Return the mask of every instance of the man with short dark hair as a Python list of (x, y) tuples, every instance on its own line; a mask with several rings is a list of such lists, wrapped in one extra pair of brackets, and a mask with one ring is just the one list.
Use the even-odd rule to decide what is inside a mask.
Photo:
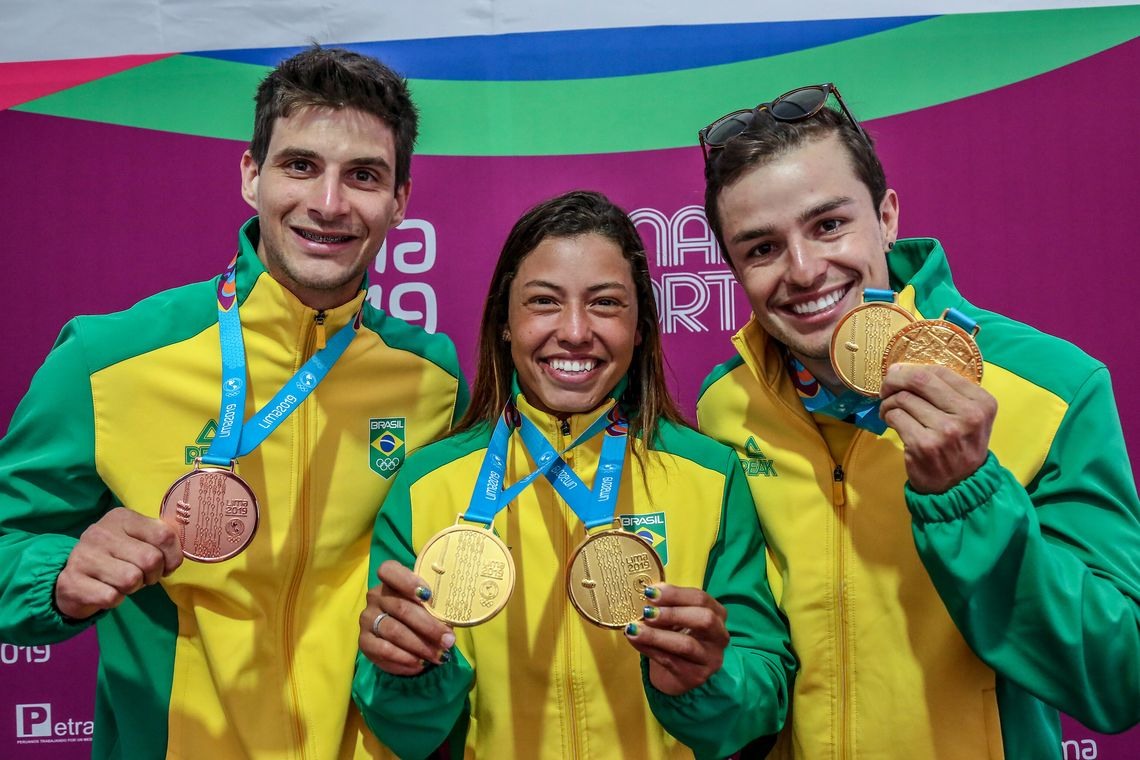
[[(1140, 720), (1140, 508), (1106, 368), (1072, 345), (968, 303), (953, 286), (945, 253), (933, 239), (897, 240), (899, 207), (868, 137), (830, 84), (799, 88), (774, 101), (725, 116), (699, 133), (706, 160), (706, 213), (727, 261), (748, 296), (755, 317), (733, 338), (739, 356), (714, 369), (697, 403), (701, 430), (739, 450), (769, 545), (769, 579), (790, 625), (799, 665), (789, 724), (778, 740), (774, 757), (1021, 758), (1061, 758), (1058, 709), (1101, 731), (1122, 731)], [(883, 312), (845, 323), (855, 308), (878, 301)]]
[[(119, 314), (72, 319), (35, 377), (0, 448), (0, 640), (28, 644), (60, 641), (97, 624), (101, 651), (93, 755), (106, 758), (373, 757), (380, 750), (350, 701), (358, 613), (364, 606), (369, 539), (377, 511), (407, 452), (442, 434), (463, 410), (468, 395), (450, 341), (388, 316), (365, 302), (366, 272), (390, 229), (404, 220), (417, 115), (403, 80), (373, 58), (342, 50), (313, 47), (281, 63), (258, 88), (254, 138), (241, 160), (242, 194), (258, 214), (239, 231), (237, 256), (217, 279), (160, 293)], [(185, 453), (186, 443), (213, 436), (199, 462)]]

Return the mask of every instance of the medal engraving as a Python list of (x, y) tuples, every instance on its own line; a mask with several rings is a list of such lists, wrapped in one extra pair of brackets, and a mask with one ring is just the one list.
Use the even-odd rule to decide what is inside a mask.
[(830, 357), (833, 368), (841, 381), (848, 387), (864, 396), (877, 397), (880, 392), (884, 368), (883, 359), (892, 336), (905, 326), (914, 322), (914, 317), (904, 310), (888, 302), (872, 301), (856, 307), (847, 313), (837, 325), (833, 334), (830, 349)]
[(211, 467), (201, 467), (180, 477), (168, 490), (162, 501), (159, 517), (178, 532), (183, 554), (188, 559), (203, 562), (220, 562), (234, 557), (247, 547), (255, 534), (258, 524), (258, 507), (256, 498), (249, 486), (231, 470)]
[(634, 534), (623, 530), (611, 529), (591, 535), (574, 551), (567, 572), (567, 591), (572, 605), (586, 620), (601, 627), (618, 629), (643, 618), (645, 586), (664, 581), (664, 571), (660, 559), (648, 542)]
[(904, 327), (891, 339), (882, 363), (882, 370), (884, 375), (890, 365), (898, 362), (944, 366), (970, 381), (980, 384), (983, 372), (983, 362), (981, 354), (972, 336), (960, 327), (945, 319), (916, 321)]
[(445, 529), (428, 540), (417, 557), (414, 572), (424, 579), (433, 595), (424, 606), (435, 618), (454, 626), (473, 626), (489, 620), (504, 608), (512, 593), (515, 581), (514, 563), (505, 544), (489, 529), (461, 523)]

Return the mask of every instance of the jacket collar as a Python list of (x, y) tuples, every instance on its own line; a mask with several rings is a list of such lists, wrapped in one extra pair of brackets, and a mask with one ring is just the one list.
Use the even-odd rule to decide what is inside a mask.
[[(538, 409), (527, 400), (519, 385), (516, 371), (512, 376), (512, 398), (520, 413), (525, 414), (542, 432), (549, 440), (556, 440), (560, 437), (566, 437), (561, 418)], [(609, 411), (621, 397), (627, 387), (627, 378), (623, 376), (604, 402), (593, 409), (582, 413), (573, 414), (566, 418), (570, 430), (569, 437), (573, 438), (586, 430), (600, 415)], [(624, 410), (628, 416), (633, 410)]]
[[(241, 311), (243, 325), (249, 327), (266, 318), (279, 322), (284, 315), (289, 315), (294, 322), (309, 324), (317, 318), (318, 311), (305, 305), (269, 274), (257, 254), (259, 235), (258, 217), (254, 216), (241, 226), (238, 236), (238, 245), (236, 281), (239, 308), (247, 301), (256, 288), (258, 308)], [(348, 323), (362, 308), (367, 289), (367, 274), (356, 297), (347, 303), (324, 311), (324, 324), (327, 335), (331, 336), (338, 329)]]

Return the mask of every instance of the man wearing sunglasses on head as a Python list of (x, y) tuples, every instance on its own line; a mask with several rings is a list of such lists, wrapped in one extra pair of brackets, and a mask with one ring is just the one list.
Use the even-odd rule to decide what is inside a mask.
[[(706, 159), (706, 213), (727, 261), (748, 296), (755, 317), (732, 339), (739, 355), (712, 370), (697, 404), (701, 429), (737, 449), (745, 465), (758, 456), (775, 461), (775, 478), (745, 469), (768, 541), (769, 580), (789, 623), (800, 664), (789, 723), (771, 756), (805, 758), (1061, 758), (1060, 709), (1097, 731), (1121, 731), (1140, 721), (1140, 508), (1106, 367), (1065, 342), (968, 303), (955, 289), (944, 250), (934, 239), (897, 240), (899, 205), (869, 139), (831, 84), (800, 88), (763, 105), (724, 116), (698, 133)], [(878, 317), (857, 318), (851, 310), (878, 302)], [(851, 372), (857, 354), (872, 373)]]

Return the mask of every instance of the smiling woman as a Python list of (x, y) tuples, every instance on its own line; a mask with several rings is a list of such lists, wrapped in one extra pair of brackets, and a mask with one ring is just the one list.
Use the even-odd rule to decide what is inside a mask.
[(373, 732), (401, 756), (423, 757), (447, 741), (453, 757), (469, 750), (479, 757), (613, 756), (657, 758), (729, 755), (782, 727), (794, 666), (787, 635), (766, 583), (763, 538), (734, 454), (685, 425), (663, 382), (660, 336), (645, 251), (630, 218), (601, 194), (575, 191), (535, 206), (514, 225), (500, 255), (485, 304), (472, 405), (451, 436), (409, 457), (375, 523), (371, 565), (378, 578), (360, 618), (360, 649), (353, 694)]

